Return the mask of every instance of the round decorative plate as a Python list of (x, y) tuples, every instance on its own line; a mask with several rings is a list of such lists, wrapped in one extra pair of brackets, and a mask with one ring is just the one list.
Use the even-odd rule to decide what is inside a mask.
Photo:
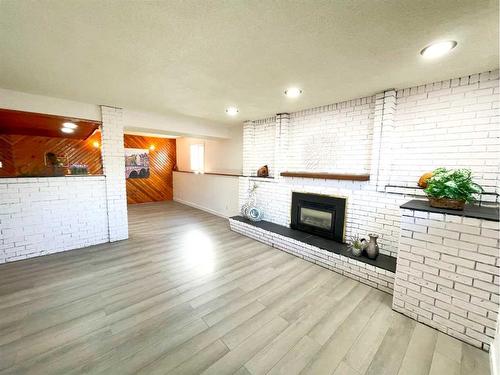
[(258, 221), (262, 220), (263, 213), (261, 209), (256, 207), (251, 207), (248, 213), (248, 218), (252, 221)]

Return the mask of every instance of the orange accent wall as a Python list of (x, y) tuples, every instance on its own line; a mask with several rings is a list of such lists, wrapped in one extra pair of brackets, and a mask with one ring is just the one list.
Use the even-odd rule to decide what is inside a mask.
[(144, 179), (126, 179), (127, 201), (130, 204), (169, 200), (173, 200), (173, 168), (176, 162), (176, 140), (172, 139), (149, 137), (130, 135), (125, 134), (124, 139), (124, 144), (125, 148), (130, 148), (149, 149), (151, 145), (155, 145), (155, 149), (149, 151), (150, 176)]
[(45, 168), (45, 152), (51, 152), (58, 154), (65, 154), (69, 164), (86, 164), (90, 174), (102, 174), (102, 168), (101, 153), (100, 149), (93, 146), (93, 142), (101, 143), (101, 137), (100, 132), (97, 132), (86, 140), (50, 137), (15, 135), (0, 135), (0, 160), (4, 164), (0, 171), (0, 176), (43, 175)]

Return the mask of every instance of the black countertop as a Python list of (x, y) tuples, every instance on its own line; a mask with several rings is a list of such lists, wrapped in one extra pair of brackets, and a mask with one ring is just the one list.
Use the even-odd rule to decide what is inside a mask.
[(463, 211), (461, 210), (456, 210), (446, 209), (431, 207), (428, 201), (424, 200), (420, 200), (414, 199), (400, 206), (400, 208), (404, 209), (445, 214), (474, 218), (481, 219), (498, 222), (500, 221), (499, 216), (499, 208), (497, 207), (482, 206), (472, 205), (466, 205)]
[(287, 227), (266, 221), (253, 222), (241, 216), (233, 216), (231, 219), (245, 223), (298, 241), (321, 248), (321, 249), (353, 259), (394, 273), (396, 269), (396, 258), (384, 254), (380, 254), (375, 261), (364, 256), (356, 257), (348, 249), (348, 245), (297, 230)]

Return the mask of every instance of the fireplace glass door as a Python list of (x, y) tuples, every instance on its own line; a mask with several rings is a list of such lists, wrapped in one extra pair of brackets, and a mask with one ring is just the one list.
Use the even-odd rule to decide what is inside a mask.
[(300, 222), (306, 225), (316, 227), (325, 230), (331, 230), (334, 222), (334, 212), (330, 211), (326, 211), (305, 207), (300, 207)]

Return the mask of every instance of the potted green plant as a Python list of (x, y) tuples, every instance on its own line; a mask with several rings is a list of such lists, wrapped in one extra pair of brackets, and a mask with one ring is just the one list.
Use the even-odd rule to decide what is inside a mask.
[(363, 251), (366, 247), (366, 242), (364, 239), (360, 239), (358, 235), (354, 235), (350, 237), (350, 241), (348, 243), (348, 248), (352, 253), (355, 256), (361, 256), (361, 255)]
[(445, 168), (438, 168), (433, 171), (432, 176), (427, 181), (427, 186), (424, 191), (426, 194), (432, 207), (452, 209), (459, 210), (463, 210), (465, 203), (471, 203), (475, 201), (475, 195), (483, 192), (482, 187), (472, 181), (472, 172), (468, 169), (463, 169), (449, 170)]

